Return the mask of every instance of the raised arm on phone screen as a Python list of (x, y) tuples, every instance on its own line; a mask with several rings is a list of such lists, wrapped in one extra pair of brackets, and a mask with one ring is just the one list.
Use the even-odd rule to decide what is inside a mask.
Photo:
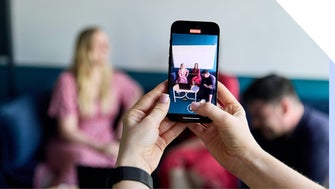
[[(167, 84), (164, 82), (142, 97), (132, 109), (130, 109), (124, 118), (124, 127), (119, 154), (116, 166), (130, 166), (139, 168), (150, 174), (156, 169), (166, 146), (184, 130), (186, 125), (199, 137), (203, 140), (210, 152), (219, 163), (233, 174), (238, 177), (251, 188), (322, 188), (321, 186), (295, 171), (270, 155), (261, 148), (254, 139), (249, 129), (244, 109), (229, 91), (220, 83), (218, 86), (218, 101), (220, 105), (216, 106), (210, 103), (202, 103), (196, 102), (192, 103), (191, 107), (193, 111), (203, 116), (207, 116), (214, 122), (207, 124), (202, 124), (196, 123), (190, 124), (186, 124), (171, 122), (165, 118), (170, 103), (166, 91)], [(134, 187), (139, 188), (147, 188), (147, 186), (140, 182), (123, 180), (113, 185), (116, 188)]]

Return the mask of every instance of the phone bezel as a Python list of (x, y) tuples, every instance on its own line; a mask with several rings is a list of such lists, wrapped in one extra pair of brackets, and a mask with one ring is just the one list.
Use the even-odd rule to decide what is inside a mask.
[[(219, 54), (220, 30), (219, 26), (215, 22), (199, 21), (193, 21), (179, 20), (174, 22), (171, 26), (170, 34), (169, 49), (169, 57), (168, 61), (169, 66), (168, 71), (168, 81), (169, 85), (168, 88), (168, 92), (170, 95), (171, 85), (170, 87), (171, 82), (172, 82), (170, 77), (172, 60), (172, 37), (173, 33), (187, 34), (206, 35), (217, 35), (218, 37), (217, 44), (216, 63), (215, 84), (215, 98), (217, 95), (217, 85), (218, 79)], [(201, 116), (197, 114), (186, 114), (170, 113), (168, 112), (167, 116), (169, 120), (179, 122), (191, 122), (206, 123), (210, 123), (212, 120), (207, 117)], [(200, 29), (201, 33), (197, 34), (195, 33), (190, 33), (190, 29)], [(214, 103), (216, 106), (217, 100), (218, 99), (214, 99)]]

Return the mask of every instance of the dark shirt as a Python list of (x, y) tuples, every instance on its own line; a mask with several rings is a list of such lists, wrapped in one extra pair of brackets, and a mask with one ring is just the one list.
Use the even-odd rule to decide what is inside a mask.
[(289, 136), (285, 136), (271, 141), (264, 139), (261, 134), (255, 131), (253, 133), (257, 141), (263, 149), (292, 168), (296, 170), (311, 179), (323, 185), (327, 181), (329, 174), (329, 120), (328, 116), (312, 108), (305, 106), (304, 114), (295, 130)]
[(213, 81), (210, 75), (209, 77), (205, 78), (204, 76), (202, 79), (202, 85), (206, 84), (209, 85), (213, 85)]

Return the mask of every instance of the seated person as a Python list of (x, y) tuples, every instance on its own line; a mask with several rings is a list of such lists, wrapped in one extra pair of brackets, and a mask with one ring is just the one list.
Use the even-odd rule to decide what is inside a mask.
[(196, 63), (195, 62), (194, 67), (190, 73), (189, 75), (191, 76), (191, 80), (190, 84), (193, 85), (195, 85), (200, 86), (202, 78), (201, 79), (200, 69), (198, 67), (198, 63)]
[[(138, 84), (128, 76), (121, 72), (115, 70), (110, 67), (109, 60), (109, 43), (107, 34), (98, 28), (93, 27), (83, 30), (78, 36), (72, 65), (70, 69), (64, 71), (60, 76), (53, 92), (49, 108), (49, 115), (57, 120), (58, 124), (58, 135), (53, 137), (49, 142), (46, 154), (46, 161), (38, 167), (35, 178), (35, 187), (42, 188), (56, 186), (61, 186), (71, 188), (78, 188), (78, 183), (76, 169), (77, 165), (92, 167), (114, 167), (119, 148), (119, 141), (121, 134), (122, 125), (116, 120), (121, 109), (128, 110), (139, 98), (142, 94), (142, 90)], [(112, 127), (116, 124), (116, 128)]]
[(200, 88), (200, 96), (199, 100), (205, 100), (207, 102), (212, 102), (212, 100), (214, 89), (215, 81), (215, 77), (209, 73), (209, 71), (205, 69), (205, 70), (202, 71), (202, 78)]
[(262, 148), (286, 164), (315, 181), (321, 184), (326, 184), (329, 172), (329, 120), (327, 115), (311, 107), (304, 105), (300, 100), (291, 81), (286, 78), (276, 74), (270, 74), (255, 80), (246, 90), (243, 96), (243, 100), (248, 114), (249, 114), (251, 130), (255, 138)]
[(186, 68), (184, 64), (185, 63), (181, 63), (179, 70), (178, 69), (177, 82), (175, 83), (179, 83), (188, 84), (188, 80), (189, 70), (187, 69)]
[[(167, 150), (165, 157), (164, 156), (158, 170), (160, 185), (159, 187), (166, 188), (238, 188), (238, 179), (221, 166), (217, 162), (211, 155), (202, 141), (197, 137), (187, 128), (174, 142), (172, 147)], [(237, 99), (239, 98), (239, 83), (236, 77), (223, 73), (219, 73), (218, 80), (224, 84)]]

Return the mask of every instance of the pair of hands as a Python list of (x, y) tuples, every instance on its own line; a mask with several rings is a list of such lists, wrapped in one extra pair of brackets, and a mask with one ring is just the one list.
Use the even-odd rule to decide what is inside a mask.
[[(119, 153), (116, 166), (129, 166), (141, 168), (151, 174), (157, 167), (166, 146), (175, 138), (188, 126), (203, 142), (215, 159), (224, 167), (233, 174), (242, 180), (252, 188), (323, 188), (321, 186), (293, 170), (264, 151), (257, 143), (250, 132), (246, 118), (244, 109), (230, 92), (220, 83), (218, 85), (218, 97), (219, 105), (216, 106), (210, 103), (202, 103), (196, 102), (191, 104), (192, 110), (200, 115), (209, 117), (213, 122), (209, 124), (189, 123), (188, 124), (172, 122), (165, 118), (168, 110), (170, 101), (168, 95), (163, 93), (167, 90), (167, 82), (164, 82), (142, 97), (133, 108), (128, 111), (124, 118), (124, 122), (123, 135), (121, 140)], [(118, 183), (112, 187), (119, 188), (147, 188), (147, 186), (138, 182), (127, 181)]]
[(194, 102), (191, 106), (192, 110), (198, 114), (209, 117), (213, 122), (208, 124), (190, 123), (178, 123), (169, 121), (166, 117), (170, 101), (169, 96), (163, 92), (167, 92), (167, 82), (163, 82), (154, 89), (142, 97), (127, 113), (124, 118), (124, 125), (118, 158), (116, 166), (134, 166), (142, 169), (146, 171), (150, 174), (156, 169), (166, 146), (182, 132), (187, 126), (204, 142), (211, 153), (221, 165), (231, 172), (236, 172), (236, 165), (241, 157), (253, 146), (257, 147), (258, 145), (253, 138), (249, 130), (244, 109), (230, 92), (220, 83), (218, 86), (218, 100), (220, 105), (216, 106), (210, 103), (204, 103)]

